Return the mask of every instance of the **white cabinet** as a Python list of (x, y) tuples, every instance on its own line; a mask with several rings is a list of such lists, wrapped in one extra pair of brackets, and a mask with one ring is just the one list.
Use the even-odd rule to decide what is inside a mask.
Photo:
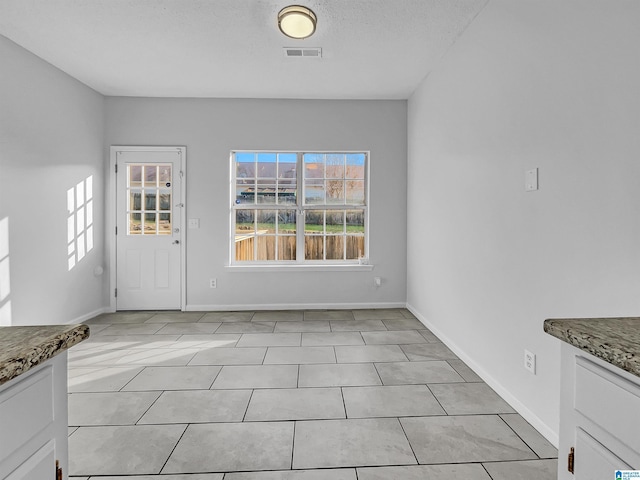
[(67, 441), (67, 355), (66, 351), (0, 386), (0, 480), (57, 480), (56, 464), (57, 460), (62, 471), (62, 478), (67, 479), (68, 452)]
[[(559, 463), (558, 480), (592, 480), (615, 479), (615, 470), (629, 470), (640, 469), (640, 378), (607, 363), (566, 343), (561, 343), (561, 394)], [(572, 446), (574, 450), (574, 473), (569, 473), (567, 458)]]

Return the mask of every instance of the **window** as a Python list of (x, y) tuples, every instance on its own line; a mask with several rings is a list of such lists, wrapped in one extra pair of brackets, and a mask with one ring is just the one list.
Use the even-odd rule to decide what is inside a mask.
[(321, 263), (342, 264), (357, 263), (368, 256), (367, 236), (368, 228), (368, 154), (363, 152), (238, 152), (232, 152), (232, 188), (231, 231), (234, 232), (231, 249), (231, 264), (308, 264)]
[(128, 225), (128, 235), (171, 235), (172, 231), (171, 217), (172, 173), (172, 164), (127, 164), (127, 196), (129, 200), (127, 205)]

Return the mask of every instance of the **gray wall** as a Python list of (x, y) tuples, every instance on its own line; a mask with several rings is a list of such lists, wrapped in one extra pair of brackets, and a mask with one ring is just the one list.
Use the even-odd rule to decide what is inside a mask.
[[(543, 333), (544, 318), (637, 315), (640, 310), (640, 113), (640, 63), (637, 50), (640, 43), (640, 3), (631, 1), (531, 2), (492, 0), (438, 66), (409, 100), (408, 265), (408, 302), (411, 308), (547, 437), (557, 443), (559, 399), (559, 341)], [(524, 171), (539, 167), (540, 191), (525, 193)], [(523, 353), (526, 348), (537, 355), (538, 371), (535, 376), (523, 369)]]
[[(404, 305), (406, 300), (406, 215), (407, 101), (342, 101), (114, 98), (106, 98), (106, 145), (183, 145), (187, 147), (187, 218), (200, 218), (200, 229), (187, 230), (187, 309), (277, 308)], [(370, 254), (373, 271), (341, 272), (314, 271), (256, 272), (239, 273), (225, 267), (229, 261), (229, 154), (232, 149), (282, 150), (370, 150)], [(382, 287), (374, 288), (373, 276), (382, 277)], [(209, 289), (209, 278), (217, 278), (217, 289)]]
[[(84, 320), (104, 307), (103, 277), (94, 275), (94, 267), (102, 265), (104, 252), (103, 208), (103, 128), (104, 100), (102, 96), (8, 40), (0, 35), (1, 74), (0, 79), (0, 221), (8, 224), (10, 272), (10, 292), (2, 302), (2, 307), (11, 301), (11, 320), (14, 325), (65, 323)], [(94, 207), (94, 248), (69, 272), (67, 257), (67, 190), (93, 175)]]

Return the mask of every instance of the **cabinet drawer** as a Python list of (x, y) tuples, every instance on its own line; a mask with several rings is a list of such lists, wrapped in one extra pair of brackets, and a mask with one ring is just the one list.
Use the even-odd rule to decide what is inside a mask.
[(53, 383), (52, 368), (48, 366), (21, 380), (0, 392), (0, 464), (14, 452), (28, 441), (53, 424), (54, 419), (53, 400)]
[(635, 452), (640, 452), (640, 394), (640, 386), (582, 357), (576, 357), (575, 409), (581, 414), (593, 422)]

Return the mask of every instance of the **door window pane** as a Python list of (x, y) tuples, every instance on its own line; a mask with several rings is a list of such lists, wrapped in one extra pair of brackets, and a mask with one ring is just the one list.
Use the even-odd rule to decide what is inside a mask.
[(131, 165), (127, 168), (129, 168), (129, 186), (131, 187), (142, 186), (142, 166), (138, 165)]
[(157, 187), (157, 166), (150, 166), (148, 165), (144, 167), (145, 187)]
[[(171, 172), (172, 168), (171, 165), (163, 165), (159, 167), (160, 173), (159, 179), (160, 185), (169, 188), (171, 185), (172, 180), (172, 176)], [(169, 185), (166, 184), (169, 183)]]
[(158, 234), (163, 235), (171, 235), (171, 213), (159, 213), (158, 216), (159, 220), (158, 221)]
[(160, 195), (160, 199), (159, 210), (165, 211), (167, 210), (171, 210), (171, 194), (169, 193), (164, 193)]
[(156, 195), (155, 191), (147, 191), (145, 194), (145, 210), (148, 211), (155, 211), (156, 209)]
[(129, 213), (129, 234), (135, 235), (139, 235), (142, 233), (141, 220), (141, 213)]
[(144, 216), (144, 233), (147, 234), (151, 234), (156, 233), (156, 214), (154, 213), (145, 213)]

